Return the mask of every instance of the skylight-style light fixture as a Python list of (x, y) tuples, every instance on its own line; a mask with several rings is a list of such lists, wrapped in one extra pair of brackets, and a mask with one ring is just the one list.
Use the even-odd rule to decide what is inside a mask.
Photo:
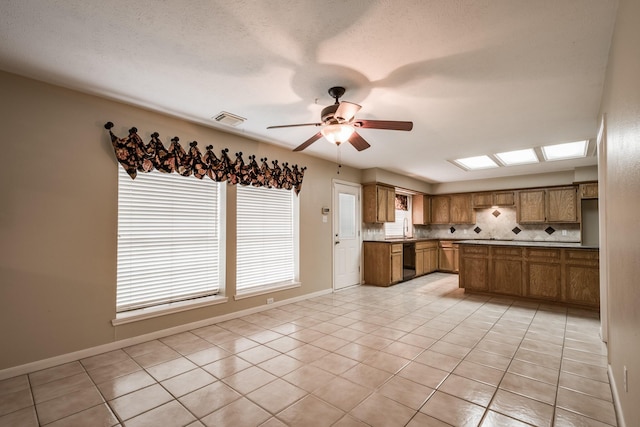
[(587, 152), (588, 140), (580, 141), (552, 145), (542, 146), (541, 149), (546, 160), (548, 161), (570, 159), (584, 157), (586, 157)]
[(529, 148), (527, 149), (517, 150), (506, 152), (499, 153), (495, 154), (499, 161), (503, 163), (505, 166), (520, 165), (527, 164), (538, 163), (539, 161), (534, 149)]
[(481, 155), (483, 156), (478, 156), (459, 159), (454, 160), (455, 163), (468, 170), (476, 170), (494, 168), (500, 166), (494, 162), (491, 158), (486, 155)]
[(321, 131), (321, 134), (329, 141), (334, 144), (339, 145), (344, 142), (348, 141), (351, 136), (355, 130), (353, 126), (346, 124), (333, 124), (325, 126)]

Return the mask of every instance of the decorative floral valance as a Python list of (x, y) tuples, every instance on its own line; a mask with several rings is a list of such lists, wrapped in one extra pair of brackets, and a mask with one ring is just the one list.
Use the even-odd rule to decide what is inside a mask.
[(153, 133), (148, 144), (144, 143), (137, 133), (137, 128), (133, 127), (129, 130), (129, 135), (124, 138), (119, 138), (112, 133), (113, 123), (108, 121), (104, 126), (109, 132), (116, 157), (118, 161), (133, 180), (139, 172), (149, 172), (154, 169), (167, 173), (176, 172), (184, 176), (192, 175), (200, 179), (206, 176), (215, 181), (246, 185), (270, 187), (281, 189), (293, 189), (297, 195), (301, 190), (305, 167), (300, 167), (286, 163), (279, 165), (277, 160), (272, 161), (270, 166), (267, 162), (267, 158), (261, 158), (259, 165), (254, 155), (249, 156), (249, 163), (245, 163), (242, 157), (242, 152), (235, 153), (236, 157), (233, 162), (229, 157), (227, 148), (223, 149), (219, 158), (214, 152), (212, 144), (207, 146), (203, 156), (198, 148), (196, 141), (190, 142), (188, 152), (180, 145), (178, 137), (171, 138), (171, 145), (167, 149), (160, 140), (157, 132)]

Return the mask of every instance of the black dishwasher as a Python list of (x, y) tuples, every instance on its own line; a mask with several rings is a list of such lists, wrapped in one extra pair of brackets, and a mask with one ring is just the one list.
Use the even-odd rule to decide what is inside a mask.
[(415, 242), (404, 242), (403, 245), (403, 280), (408, 280), (415, 277), (416, 273), (415, 260), (416, 260), (415, 251)]

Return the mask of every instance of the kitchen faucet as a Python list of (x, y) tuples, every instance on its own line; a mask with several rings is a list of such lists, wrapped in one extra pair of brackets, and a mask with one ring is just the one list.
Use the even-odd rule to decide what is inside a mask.
[(405, 238), (407, 237), (408, 229), (408, 218), (405, 217), (403, 220), (403, 238)]

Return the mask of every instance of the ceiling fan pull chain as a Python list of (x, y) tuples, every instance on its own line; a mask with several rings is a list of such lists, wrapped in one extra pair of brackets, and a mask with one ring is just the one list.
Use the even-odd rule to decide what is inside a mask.
[(337, 175), (341, 174), (340, 173), (341, 163), (341, 144), (338, 144), (337, 147)]

